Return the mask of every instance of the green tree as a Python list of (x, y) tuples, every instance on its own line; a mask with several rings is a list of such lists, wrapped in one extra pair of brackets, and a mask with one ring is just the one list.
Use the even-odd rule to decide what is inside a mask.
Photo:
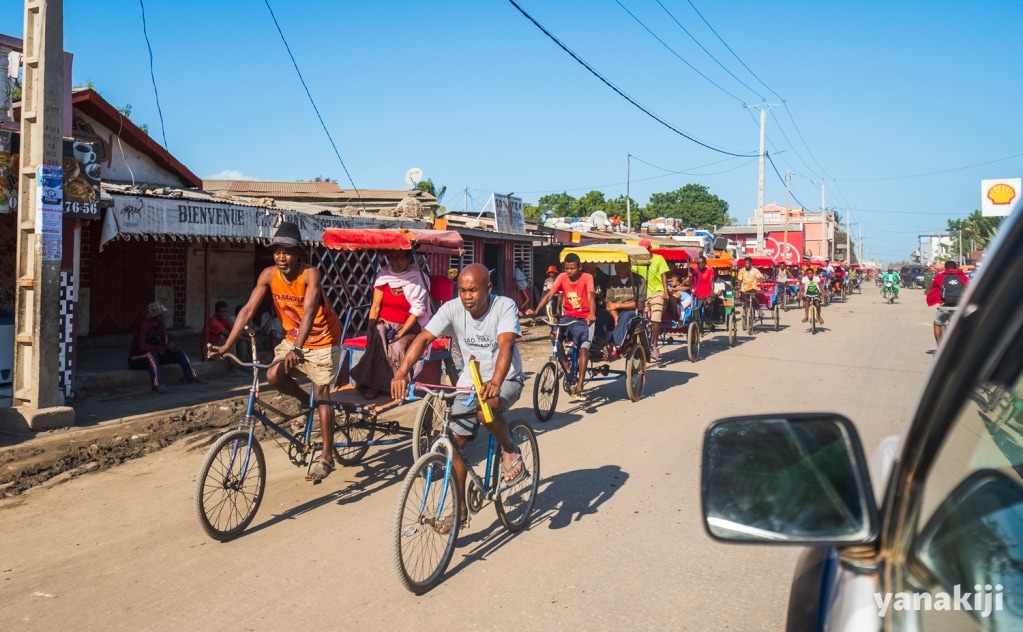
[(686, 227), (703, 227), (708, 229), (729, 224), (728, 203), (715, 195), (711, 194), (706, 186), (695, 184), (688, 184), (673, 192), (652, 194), (649, 202), (641, 213), (643, 220), (659, 217), (681, 218)]
[(994, 236), (1003, 218), (999, 217), (984, 217), (979, 210), (974, 210), (969, 216), (963, 219), (948, 220), (948, 230), (951, 234), (953, 253), (958, 253), (960, 249), (960, 237), (962, 242), (961, 250), (964, 254), (972, 250), (984, 250)]
[[(607, 201), (606, 206), (606, 211), (609, 217), (618, 214), (622, 219), (623, 225), (629, 216), (629, 212), (627, 212), (626, 199), (625, 194), (618, 197)], [(629, 209), (631, 212), (633, 227), (637, 227), (640, 221), (640, 217), (642, 210), (640, 205), (633, 199), (629, 196)]]
[(446, 186), (442, 186), (438, 189), (431, 179), (427, 178), (416, 185), (417, 190), (428, 193), (436, 198), (438, 205), (441, 201), (446, 192)]
[(540, 197), (535, 208), (537, 212), (536, 217), (544, 216), (551, 217), (570, 217), (578, 215), (575, 210), (575, 205), (576, 199), (565, 192), (550, 194)]
[(588, 217), (597, 211), (607, 212), (607, 202), (602, 191), (592, 190), (576, 200), (573, 206), (573, 214), (579, 217)]

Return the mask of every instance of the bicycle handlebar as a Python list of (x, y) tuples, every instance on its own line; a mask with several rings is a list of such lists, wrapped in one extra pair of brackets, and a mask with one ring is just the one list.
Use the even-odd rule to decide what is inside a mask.
[(549, 321), (545, 319), (536, 319), (537, 321), (550, 326), (555, 327), (567, 327), (574, 324), (581, 323), (586, 323), (585, 319), (577, 319), (564, 323), (554, 323)]
[(473, 389), (470, 387), (462, 387), (428, 384), (417, 382), (413, 382), (410, 386), (415, 392), (419, 392), (434, 396), (443, 399), (453, 399), (459, 395), (471, 392)]
[(268, 364), (253, 362), (244, 362), (231, 353), (216, 354), (212, 353), (214, 347), (211, 343), (207, 343), (207, 357), (212, 360), (226, 359), (230, 359), (238, 365), (242, 367), (248, 368), (267, 369), (279, 363), (283, 362), (283, 358), (275, 360)]

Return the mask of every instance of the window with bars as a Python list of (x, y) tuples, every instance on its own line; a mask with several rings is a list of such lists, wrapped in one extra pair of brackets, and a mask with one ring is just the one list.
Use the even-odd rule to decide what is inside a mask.
[(474, 243), (471, 239), (463, 238), (463, 253), (461, 256), (457, 255), (451, 255), (450, 262), (450, 267), (460, 270), (473, 263), (474, 261)]

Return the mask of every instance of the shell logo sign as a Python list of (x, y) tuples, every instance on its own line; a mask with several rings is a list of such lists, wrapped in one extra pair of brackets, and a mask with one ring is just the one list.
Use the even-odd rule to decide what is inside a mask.
[(983, 216), (1005, 216), (1009, 214), (1014, 201), (1018, 199), (1023, 179), (1016, 178), (1014, 179), (982, 180), (981, 185), (982, 200), (981, 209)]

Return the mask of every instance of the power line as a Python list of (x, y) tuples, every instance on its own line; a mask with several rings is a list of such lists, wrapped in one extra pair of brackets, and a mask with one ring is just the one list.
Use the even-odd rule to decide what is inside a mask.
[[(724, 93), (744, 105), (743, 100), (730, 92), (715, 82), (685, 59), (658, 36), (634, 14), (618, 0), (615, 2), (656, 40), (677, 58), (712, 85)], [(680, 28), (685, 29), (679, 24)]]
[(869, 182), (874, 181), (887, 181), (917, 178), (954, 172), (997, 163), (1018, 158), (1023, 157), (1023, 153), (1017, 154), (980, 163), (937, 171), (918, 174), (877, 178), (842, 178), (843, 181)]
[(142, 14), (142, 21), (144, 37), (146, 42), (149, 55), (149, 61), (151, 80), (154, 90), (160, 123), (161, 133), (163, 140), (163, 145), (165, 149), (169, 149), (166, 138), (163, 115), (155, 78), (153, 53), (147, 31), (144, 5), (143, 0), (139, 0)]
[(724, 40), (714, 29), (694, 5), (691, 0), (688, 0), (688, 3), (704, 23), (725, 47), (753, 77), (778, 98), (784, 101), (785, 99), (772, 89), (751, 70), (728, 45)]
[(361, 202), (361, 196), (341, 156), (319, 111), (304, 79), (297, 63), (280, 26), (270, 5), (268, 0), (264, 0), (267, 8), (282, 40), (302, 85), (321, 125), (354, 191)]
[(730, 76), (751, 92), (757, 96), (762, 100), (767, 100), (754, 89), (741, 80), (726, 67), (697, 40), (659, 0), (656, 0), (657, 4), (662, 8), (681, 30), (687, 34), (698, 47), (702, 50), (721, 68)]
[(628, 95), (581, 58), (544, 27), (513, 0), (508, 1), (525, 17), (569, 55), (598, 79), (638, 109), (668, 129), (694, 143), (711, 150), (726, 155), (738, 157), (755, 157), (757, 154), (742, 154), (726, 151), (703, 142), (671, 125)]
[[(767, 158), (771, 165), (779, 180), (783, 184), (785, 184), (785, 180), (781, 175), (769, 153), (765, 153), (765, 157)], [(794, 201), (802, 208), (807, 208), (790, 190), (789, 193)]]

